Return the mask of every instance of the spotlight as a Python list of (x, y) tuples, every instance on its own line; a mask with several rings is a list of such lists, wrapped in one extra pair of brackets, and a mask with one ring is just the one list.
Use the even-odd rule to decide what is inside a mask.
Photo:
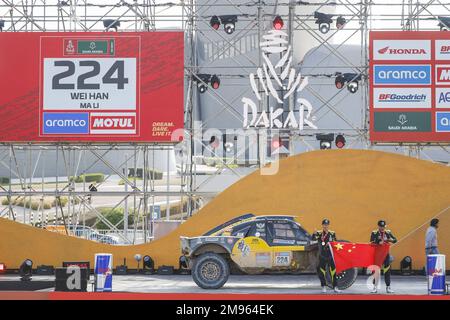
[(213, 135), (210, 139), (209, 144), (211, 147), (211, 148), (215, 149), (220, 146), (220, 141), (218, 137), (214, 136)]
[(188, 261), (186, 257), (187, 256), (182, 255), (181, 257), (180, 255), (179, 262), (179, 268), (180, 270), (187, 269), (188, 269)]
[(226, 142), (224, 146), (225, 148), (225, 150), (227, 153), (231, 153), (229, 152), (233, 151), (234, 144), (231, 142)]
[(347, 85), (347, 89), (352, 93), (356, 93), (358, 89), (358, 83), (357, 81), (353, 81), (351, 82)]
[(282, 20), (281, 16), (277, 15), (273, 21), (273, 25), (274, 29), (279, 30), (281, 30), (283, 28), (284, 24), (283, 20)]
[(412, 259), (410, 256), (406, 256), (401, 260), (400, 264), (401, 274), (404, 275), (411, 275), (412, 271)]
[(153, 272), (154, 270), (154, 262), (152, 258), (149, 256), (147, 255), (143, 257), (143, 268), (144, 272), (149, 271), (149, 272)]
[(213, 89), (218, 89), (220, 86), (220, 80), (217, 75), (203, 74), (196, 74), (198, 75), (194, 75), (194, 81), (196, 81), (199, 92), (202, 93), (206, 92), (208, 88), (208, 84), (210, 84)]
[(220, 85), (220, 79), (216, 76), (218, 75), (212, 75), (211, 78), (210, 82), (213, 89), (218, 89)]
[(3, 29), (5, 25), (5, 21), (0, 19), (0, 31), (3, 31)]
[(341, 16), (339, 16), (336, 20), (336, 28), (339, 30), (343, 29), (345, 25), (347, 22), (345, 18)]
[(210, 24), (213, 29), (218, 30), (220, 26), (220, 22), (219, 18), (215, 15), (211, 17)]
[(140, 269), (140, 261), (142, 260), (142, 256), (139, 254), (135, 254), (134, 258), (137, 262), (138, 263), (137, 267), (138, 273)]
[(440, 27), (440, 31), (446, 31), (450, 30), (450, 17), (438, 16), (438, 26)]
[(26, 259), (21, 265), (19, 269), (19, 272), (21, 281), (30, 281), (32, 277), (32, 267), (33, 263), (32, 260), (28, 259)]
[(281, 139), (279, 135), (274, 135), (272, 138), (271, 144), (272, 150), (275, 150), (281, 147), (282, 144)]
[(330, 29), (330, 25), (331, 25), (333, 21), (332, 20), (333, 15), (331, 14), (327, 14), (316, 11), (314, 13), (314, 18), (316, 19), (315, 23), (319, 25), (319, 31), (324, 34), (328, 32)]
[(0, 263), (0, 274), (6, 273), (6, 269), (7, 269), (5, 264), (4, 263)]
[(336, 147), (340, 149), (344, 147), (346, 143), (346, 140), (344, 136), (340, 134), (336, 136), (335, 143)]
[(236, 15), (224, 15), (219, 17), (221, 21), (224, 25), (224, 31), (228, 34), (232, 34), (235, 30), (235, 24), (238, 20)]
[(335, 79), (335, 85), (337, 89), (342, 89), (344, 87), (345, 83), (345, 77), (340, 73), (338, 73)]
[(109, 29), (115, 29), (116, 33), (119, 26), (120, 28), (120, 21), (113, 19), (106, 19), (102, 21), (105, 29), (106, 27), (106, 31), (109, 31)]
[(348, 91), (352, 93), (356, 93), (358, 90), (359, 86), (359, 82), (361, 79), (361, 75), (359, 75), (355, 73), (345, 73), (343, 74), (337, 71), (335, 81), (335, 85), (337, 89), (342, 89), (347, 82), (347, 87)]
[(205, 74), (198, 74), (194, 75), (194, 81), (198, 82), (197, 83), (197, 87), (200, 93), (203, 93), (207, 91), (208, 87), (207, 88), (209, 80), (210, 82), (211, 75)]
[(334, 134), (330, 133), (332, 134), (318, 134), (316, 135), (316, 139), (320, 141), (320, 149), (322, 150), (327, 149), (331, 149), (332, 143), (334, 139)]
[(207, 87), (204, 83), (200, 82), (198, 82), (197, 87), (198, 85), (198, 89), (200, 93), (203, 93), (207, 91)]

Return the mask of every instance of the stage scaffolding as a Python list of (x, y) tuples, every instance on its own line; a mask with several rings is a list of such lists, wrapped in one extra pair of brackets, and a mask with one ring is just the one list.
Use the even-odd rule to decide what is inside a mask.
[[(109, 19), (120, 21), (119, 31), (134, 31), (183, 30), (185, 34), (185, 122), (184, 143), (175, 144), (3, 144), (0, 148), (0, 165), (9, 171), (8, 183), (0, 186), (0, 196), (3, 202), (0, 216), (41, 227), (52, 224), (68, 225), (85, 225), (87, 212), (102, 223), (125, 243), (135, 243), (137, 234), (143, 234), (143, 243), (152, 240), (154, 220), (183, 222), (218, 192), (200, 188), (205, 182), (197, 182), (198, 165), (205, 163), (203, 152), (209, 144), (195, 134), (196, 109), (199, 103), (198, 80), (194, 76), (200, 72), (206, 73), (214, 68), (206, 63), (199, 64), (199, 37), (214, 31), (224, 43), (220, 50), (246, 56), (238, 42), (251, 32), (256, 32), (258, 44), (272, 27), (272, 21), (278, 15), (284, 20), (289, 44), (294, 45), (294, 33), (300, 31), (312, 41), (308, 55), (325, 48), (327, 52), (322, 61), (332, 58), (340, 62), (337, 68), (342, 67), (360, 76), (359, 97), (360, 113), (356, 123), (347, 112), (335, 106), (351, 93), (346, 90), (336, 91), (335, 95), (324, 97), (319, 88), (323, 79), (334, 83), (335, 75), (319, 64), (302, 70), (302, 76), (310, 77), (310, 84), (305, 90), (319, 102), (315, 107), (316, 119), (330, 115), (346, 124), (346, 128), (306, 129), (285, 129), (275, 132), (289, 139), (289, 154), (296, 154), (293, 144), (301, 144), (304, 151), (317, 149), (316, 133), (343, 133), (347, 139), (346, 148), (397, 148), (389, 150), (433, 161), (433, 156), (428, 153), (438, 149), (450, 158), (448, 144), (430, 146), (417, 144), (388, 146), (371, 145), (368, 138), (368, 47), (370, 30), (438, 30), (439, 16), (450, 15), (450, 4), (442, 1), (414, 1), (410, 0), (374, 1), (367, 0), (307, 1), (279, 0), (269, 1), (202, 1), (186, 0), (170, 2), (150, 0), (118, 1), (110, 0), (69, 0), (65, 1), (47, 0), (0, 0), (0, 19), (4, 24), (2, 32), (31, 32), (106, 31), (102, 20)], [(207, 180), (219, 176), (226, 170), (239, 178), (271, 161), (266, 154), (268, 140), (275, 130), (257, 128), (258, 151), (247, 171), (240, 171), (236, 153), (227, 154), (211, 151), (212, 156), (219, 165)], [(223, 87), (242, 80), (249, 81), (249, 70), (255, 72), (264, 62), (260, 59), (246, 59), (244, 64), (233, 59), (236, 65), (214, 66)], [(147, 175), (145, 169), (141, 180), (136, 178), (138, 168), (152, 168), (154, 156), (173, 152), (177, 160), (177, 170), (170, 172), (169, 164), (161, 179), (156, 179), (154, 174)], [(326, 35), (320, 32), (315, 24), (314, 11), (333, 10), (334, 18), (344, 16), (347, 22), (341, 31), (333, 27)], [(89, 191), (88, 182), (75, 183), (71, 177), (80, 177), (98, 163), (109, 169), (105, 181), (96, 183), (97, 192)], [(222, 13), (238, 15), (239, 20), (234, 33), (225, 37), (223, 29), (213, 30), (209, 24), (211, 17)], [(239, 117), (229, 100), (217, 90), (208, 90), (205, 94), (213, 96), (219, 108), (216, 117), (229, 113)], [(347, 42), (360, 46), (360, 59), (350, 60), (342, 51)], [(106, 220), (107, 212), (123, 207), (124, 219), (115, 223)], [(166, 203), (166, 216), (154, 218), (155, 202)], [(55, 166), (57, 173), (51, 182), (46, 175), (44, 166)], [(258, 102), (258, 111), (269, 110), (271, 101), (263, 99)], [(121, 188), (108, 183), (112, 175), (123, 182)], [(50, 197), (57, 204), (50, 209), (44, 209), (45, 199)], [(285, 110), (294, 110), (294, 99), (290, 98), (286, 103)], [(98, 199), (110, 199), (105, 212), (98, 209), (106, 202)], [(23, 199), (23, 207), (14, 206), (14, 199)], [(133, 216), (133, 228), (128, 228), (128, 216)], [(108, 156), (124, 159), (113, 163), (108, 160)], [(38, 207), (32, 208), (32, 199), (37, 199)], [(256, 45), (257, 54), (261, 58), (261, 48)], [(61, 198), (66, 198), (67, 204), (62, 207)], [(51, 157), (56, 163), (45, 162)], [(135, 173), (131, 178), (130, 169)], [(244, 72), (236, 72), (240, 67)]]

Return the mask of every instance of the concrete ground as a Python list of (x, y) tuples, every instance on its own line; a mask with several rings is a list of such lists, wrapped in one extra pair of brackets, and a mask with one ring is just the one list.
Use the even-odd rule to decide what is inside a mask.
[[(209, 293), (213, 294), (217, 293), (222, 294), (226, 293), (257, 294), (321, 294), (320, 289), (320, 283), (315, 275), (239, 275), (231, 276), (223, 288), (215, 290), (204, 290), (198, 287), (193, 281), (190, 275), (115, 275), (113, 277), (113, 292), (163, 293)], [(425, 276), (392, 276), (392, 282), (391, 286), (395, 293), (393, 294), (408, 295), (427, 295), (427, 284)], [(359, 276), (353, 286), (348, 289), (343, 291), (344, 294), (370, 294), (370, 289), (367, 284), (368, 276)], [(16, 275), (0, 275), (0, 281), (17, 280), (20, 278)], [(45, 276), (33, 276), (33, 280), (53, 280), (55, 277)], [(381, 287), (378, 294), (386, 294), (384, 281), (381, 281)], [(328, 294), (335, 294), (335, 293), (328, 289)], [(91, 286), (89, 285), (88, 291), (91, 291)], [(53, 291), (53, 289), (47, 289), (46, 291)]]

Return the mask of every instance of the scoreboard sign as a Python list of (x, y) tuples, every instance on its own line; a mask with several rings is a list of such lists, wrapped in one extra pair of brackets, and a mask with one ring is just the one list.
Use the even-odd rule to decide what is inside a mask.
[(170, 142), (172, 131), (183, 127), (184, 39), (182, 32), (153, 32), (131, 33), (0, 33), (0, 118), (2, 122), (0, 129), (0, 142), (49, 142), (53, 141), (82, 142)]
[(428, 142), (433, 143), (450, 142), (450, 34), (446, 32), (370, 32), (370, 70), (369, 74), (370, 92), (370, 140), (374, 143), (383, 142), (403, 143), (401, 142), (422, 143)]

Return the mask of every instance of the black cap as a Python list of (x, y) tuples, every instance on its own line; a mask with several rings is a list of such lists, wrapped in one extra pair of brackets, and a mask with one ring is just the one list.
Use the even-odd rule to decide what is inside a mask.
[(431, 220), (430, 225), (430, 226), (434, 226), (433, 227), (437, 225), (439, 223), (439, 219), (435, 218)]
[(386, 226), (386, 222), (383, 220), (379, 220), (378, 222), (378, 226), (381, 227), (385, 227)]
[(330, 223), (331, 222), (327, 219), (323, 219), (322, 221), (322, 225), (329, 225)]

